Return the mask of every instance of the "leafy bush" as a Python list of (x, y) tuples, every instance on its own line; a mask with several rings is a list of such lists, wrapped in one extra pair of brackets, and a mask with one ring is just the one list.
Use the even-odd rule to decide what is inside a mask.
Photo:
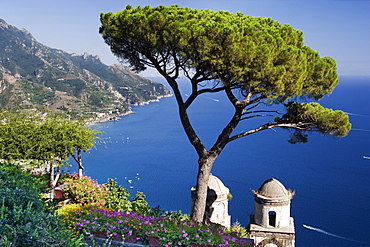
[(137, 192), (136, 197), (132, 199), (131, 203), (132, 207), (132, 211), (137, 212), (135, 213), (140, 213), (145, 215), (150, 213), (150, 208), (147, 201), (145, 199), (146, 196), (141, 192)]
[(112, 209), (117, 210), (124, 212), (128, 212), (132, 211), (132, 208), (131, 203), (129, 200), (130, 193), (123, 187), (118, 185), (117, 183), (118, 182), (113, 179), (109, 179), (107, 183), (104, 184), (108, 191), (108, 193), (105, 206)]
[(39, 194), (43, 192), (45, 187), (36, 179), (30, 175), (23, 172), (12, 164), (0, 164), (0, 246), (69, 246), (73, 247), (82, 245), (82, 236), (73, 237), (74, 232), (66, 228), (59, 218), (55, 216), (55, 212), (45, 204), (45, 201), (41, 200)]
[(183, 214), (181, 210), (177, 211), (166, 211), (161, 209), (159, 205), (155, 207), (150, 209), (150, 212), (147, 214), (153, 217), (159, 218), (164, 216), (169, 219), (175, 221), (187, 221), (191, 219), (191, 218), (189, 214)]
[(117, 182), (113, 179), (109, 179), (108, 182), (103, 185), (108, 191), (105, 207), (111, 209), (124, 212), (129, 212), (133, 211), (137, 213), (147, 214), (151, 211), (147, 201), (145, 199), (146, 196), (141, 192), (137, 192), (136, 196), (130, 201), (129, 196), (130, 198), (130, 193), (123, 187), (117, 184)]
[(77, 203), (87, 204), (94, 205), (103, 205), (106, 203), (107, 191), (105, 187), (99, 184), (91, 178), (86, 176), (79, 178), (77, 173), (72, 175), (63, 175), (59, 182), (67, 184), (63, 187), (64, 197), (71, 200), (72, 202)]

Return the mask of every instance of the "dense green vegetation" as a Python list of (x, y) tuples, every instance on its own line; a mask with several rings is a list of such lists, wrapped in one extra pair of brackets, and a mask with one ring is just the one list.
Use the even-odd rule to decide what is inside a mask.
[(30, 175), (25, 173), (15, 166), (11, 164), (6, 164), (0, 163), (0, 245), (3, 246), (66, 246), (70, 247), (77, 246), (81, 246), (82, 240), (81, 236), (74, 237), (75, 232), (69, 230), (55, 214), (55, 211), (40, 198), (40, 194), (45, 193), (45, 185)]
[(65, 166), (71, 156), (77, 162), (80, 176), (82, 176), (82, 172), (84, 168), (82, 164), (82, 152), (88, 153), (93, 146), (99, 132), (88, 127), (82, 121), (72, 120), (68, 119), (64, 116), (51, 113), (30, 111), (16, 112), (2, 111), (0, 114), (0, 158), (1, 160), (22, 165), (25, 170), (33, 171), (39, 168), (46, 170), (49, 177), (50, 188), (54, 188), (60, 176), (60, 167)]
[(0, 124), (0, 158), (12, 162), (20, 160), (34, 160), (42, 162), (56, 162), (60, 163), (68, 160), (68, 156), (81, 150), (88, 152), (95, 142), (97, 131), (89, 128), (82, 121), (70, 120), (63, 116), (50, 113), (33, 112), (16, 112), (2, 111), (0, 114), (1, 123)]

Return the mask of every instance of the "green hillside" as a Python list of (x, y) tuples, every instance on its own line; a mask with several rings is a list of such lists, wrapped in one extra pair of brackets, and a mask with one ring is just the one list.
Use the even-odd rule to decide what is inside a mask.
[(12, 110), (43, 108), (55, 111), (61, 111), (73, 115), (88, 115), (94, 118), (107, 118), (117, 115), (122, 115), (130, 110), (130, 105), (139, 105), (172, 94), (163, 84), (141, 77), (129, 68), (121, 65), (115, 65), (109, 66), (102, 63), (98, 57), (86, 53), (82, 55), (70, 54), (58, 49), (53, 49), (40, 43), (25, 29), (19, 29), (6, 23), (4, 20), (0, 19), (0, 108)]

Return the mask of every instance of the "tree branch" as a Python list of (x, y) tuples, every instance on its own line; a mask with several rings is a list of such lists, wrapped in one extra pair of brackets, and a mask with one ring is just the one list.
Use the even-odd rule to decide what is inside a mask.
[(175, 73), (174, 77), (177, 78), (179, 75), (180, 62), (176, 55), (176, 53), (172, 47), (170, 49), (172, 54), (172, 58), (174, 63), (173, 68), (171, 72), (169, 74)]
[(227, 96), (229, 100), (234, 106), (235, 108), (238, 102), (239, 102), (238, 100), (232, 92), (232, 89), (229, 87), (225, 87), (225, 91)]
[(79, 168), (84, 169), (85, 169), (78, 158), (76, 157), (74, 153), (71, 153), (71, 155), (76, 162), (79, 166)]
[[(248, 112), (248, 111), (253, 109), (257, 107), (261, 104), (267, 104), (264, 102), (256, 102), (258, 103), (254, 103), (256, 104), (244, 110), (244, 112)], [(253, 104), (252, 102), (250, 105)]]
[(197, 73), (195, 73), (193, 77), (189, 77), (190, 83), (191, 81), (192, 92), (191, 94), (186, 101), (185, 100), (184, 107), (187, 109), (189, 107), (199, 94), (198, 89), (198, 83), (202, 81), (198, 79), (201, 75), (202, 73), (201, 71), (197, 71)]
[(278, 114), (279, 112), (275, 110), (260, 110), (256, 111), (244, 112), (241, 114), (243, 115), (258, 113), (264, 113), (262, 112), (270, 113), (268, 112), (272, 113), (276, 113)]
[(229, 138), (227, 142), (231, 142), (232, 141), (255, 133), (260, 131), (277, 127), (290, 128), (302, 130), (309, 130), (314, 128), (317, 126), (313, 123), (279, 123), (273, 122), (275, 123), (270, 123), (262, 125), (259, 127), (255, 129), (247, 131), (247, 132), (240, 133)]
[(217, 88), (212, 88), (202, 89), (197, 92), (198, 96), (199, 95), (206, 93), (215, 93), (225, 90), (225, 87), (221, 87)]
[(266, 117), (267, 116), (272, 117), (275, 115), (263, 114), (258, 114), (260, 115), (255, 115), (247, 117), (242, 118), (239, 120), (243, 121), (242, 120), (250, 119), (256, 117)]
[(196, 133), (191, 124), (187, 113), (187, 109), (191, 103), (196, 98), (197, 94), (197, 84), (195, 79), (193, 79), (192, 83), (193, 91), (189, 98), (187, 99), (185, 103), (184, 102), (177, 82), (172, 78), (167, 75), (165, 77), (167, 81), (173, 90), (178, 105), (180, 120), (186, 134), (190, 142), (194, 147), (199, 157), (204, 157), (204, 156), (207, 152), (206, 148), (205, 147)]

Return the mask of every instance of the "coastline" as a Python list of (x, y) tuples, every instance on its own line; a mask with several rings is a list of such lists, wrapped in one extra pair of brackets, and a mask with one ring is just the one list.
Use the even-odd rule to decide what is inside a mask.
[(99, 117), (91, 118), (87, 120), (87, 125), (90, 126), (94, 125), (95, 124), (107, 122), (112, 121), (117, 121), (121, 119), (121, 117), (131, 114), (135, 113), (136, 112), (132, 111), (131, 106), (143, 106), (151, 103), (152, 102), (159, 102), (159, 100), (163, 98), (172, 97), (173, 95), (172, 93), (161, 96), (158, 96), (157, 99), (149, 100), (144, 102), (140, 102), (139, 104), (130, 105), (130, 109), (127, 111), (121, 114), (116, 114), (104, 113), (104, 116)]

